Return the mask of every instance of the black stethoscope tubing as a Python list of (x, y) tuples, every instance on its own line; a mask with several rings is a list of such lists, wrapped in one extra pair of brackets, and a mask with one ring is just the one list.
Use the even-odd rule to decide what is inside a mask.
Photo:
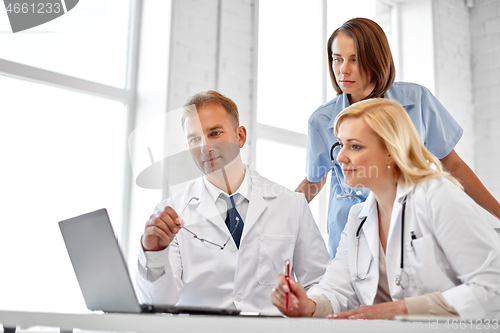
[(353, 197), (361, 195), (361, 191), (358, 191), (353, 194), (353, 187), (348, 194), (341, 182), (340, 179), (338, 172), (335, 165), (335, 160), (333, 156), (333, 152), (336, 147), (340, 145), (338, 141), (332, 145), (330, 152), (330, 156), (333, 166), (334, 171), (336, 175), (337, 180), (341, 188), (341, 189), (344, 194), (343, 196), (339, 194), (337, 197), (339, 199), (344, 198)]
[(332, 161), (334, 161), (333, 152), (333, 151), (336, 147), (340, 145), (340, 144), (338, 141), (332, 145), (330, 152), (330, 157)]
[[(396, 285), (401, 285), (401, 276), (403, 272), (404, 266), (404, 238), (405, 216), (405, 211), (406, 207), (407, 195), (403, 198), (402, 209), (402, 214), (401, 221), (402, 219), (401, 234), (401, 251), (400, 268), (401, 270), (400, 275), (396, 276)], [(356, 238), (359, 239), (359, 237), (361, 230), (363, 226), (366, 221), (367, 217), (365, 217), (361, 222), (356, 232)]]
[[(407, 196), (406, 194), (403, 199), (402, 208), (401, 244), (400, 272), (395, 278), (396, 285), (401, 286), (404, 290), (405, 288), (403, 279), (406, 274), (404, 270), (404, 238), (405, 216), (405, 211), (406, 207)], [(333, 152), (336, 147), (340, 145), (338, 141), (332, 145), (330, 152), (330, 157), (333, 164), (333, 168), (336, 174), (337, 179), (341, 188), (344, 193), (344, 196), (337, 195), (338, 198), (345, 198), (354, 196), (362, 194), (359, 191), (352, 195), (353, 189), (352, 187), (349, 195), (345, 190), (342, 185), (338, 174), (336, 169), (335, 162), (333, 155)], [(364, 280), (366, 278), (360, 278), (357, 271), (357, 265), (359, 241), (359, 235), (362, 228), (367, 218), (366, 216), (361, 222), (357, 230), (356, 235), (356, 260), (355, 264), (356, 268), (356, 277), (361, 280)]]

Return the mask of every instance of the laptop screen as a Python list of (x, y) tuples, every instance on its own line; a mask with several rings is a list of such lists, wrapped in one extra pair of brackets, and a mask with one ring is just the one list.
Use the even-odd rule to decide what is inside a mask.
[(101, 209), (96, 211), (59, 222), (60, 229), (87, 307), (88, 309), (109, 312), (140, 313), (141, 309), (136, 297), (126, 264), (112, 228), (106, 209)]

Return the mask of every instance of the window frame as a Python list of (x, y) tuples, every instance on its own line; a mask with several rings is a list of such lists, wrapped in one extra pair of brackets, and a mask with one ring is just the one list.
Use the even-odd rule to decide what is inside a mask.
[[(261, 123), (257, 121), (257, 114), (258, 110), (252, 113), (252, 120), (253, 128), (257, 129), (253, 133), (251, 142), (256, 143), (258, 139), (266, 140), (282, 144), (306, 149), (307, 143), (307, 135), (302, 133), (273, 126)], [(329, 180), (328, 180), (321, 191), (313, 200), (319, 202), (318, 209), (315, 213), (318, 218), (316, 222), (325, 240), (327, 239), (326, 227), (327, 216)], [(326, 52), (322, 52), (323, 67), (321, 75), (321, 94), (322, 104), (326, 104), (328, 97), (327, 90), (328, 70)], [(321, 0), (322, 15), (321, 20), (321, 28), (322, 40), (326, 41), (328, 33), (327, 28), (327, 0)], [(257, 161), (256, 156), (256, 144), (252, 144), (251, 161), (254, 165)], [(255, 61), (255, 77), (258, 77), (258, 52), (256, 52)], [(256, 30), (258, 32), (258, 15), (254, 15)], [(299, 175), (297, 178), (297, 187), (302, 180)], [(256, 41), (255, 49), (258, 50), (258, 37)], [(255, 92), (255, 105), (257, 105), (256, 99), (259, 98)], [(258, 4), (255, 12), (259, 13)], [(254, 91), (257, 92), (257, 87), (255, 83)], [(324, 47), (323, 42), (320, 47)]]
[[(123, 102), (126, 114), (126, 125), (125, 135), (123, 139), (126, 143), (129, 134), (134, 129), (136, 113), (138, 65), (142, 6), (142, 0), (129, 0), (130, 11), (129, 22), (128, 49), (125, 88), (120, 88), (60, 73), (3, 59), (0, 59), (0, 75), (74, 91), (81, 93), (100, 97), (117, 101)], [(132, 172), (128, 154), (127, 145), (124, 145), (123, 158), (123, 166), (124, 170), (123, 177), (122, 211), (121, 234), (117, 235), (121, 245), (123, 253), (128, 253), (129, 241), (131, 194), (132, 182)]]
[[(258, 110), (252, 114), (252, 123), (255, 130), (252, 136), (252, 142), (257, 142), (258, 139), (262, 139), (306, 149), (307, 135), (302, 133), (281, 128), (257, 122), (257, 114)], [(391, 24), (393, 25), (391, 47), (396, 69), (396, 73), (400, 73), (400, 59), (401, 57), (399, 28), (400, 26), (399, 2), (392, 0), (374, 0), (391, 7)], [(316, 222), (326, 241), (327, 241), (327, 223), (328, 203), (331, 175), (329, 172), (327, 181), (319, 194), (312, 200), (319, 201), (318, 210), (315, 212), (318, 218)], [(328, 73), (328, 69), (327, 56), (326, 52), (322, 52), (323, 66), (321, 91), (322, 89), (322, 106), (329, 101), (330, 79)], [(321, 22), (322, 30), (321, 32), (323, 42), (320, 47), (324, 47), (331, 32), (328, 29), (328, 12), (327, 8), (328, 4), (328, 0), (321, 0), (322, 13)], [(256, 156), (256, 145), (253, 145), (250, 156), (253, 163), (257, 163)], [(258, 78), (258, 54), (255, 58), (256, 67), (254, 76)], [(255, 20), (256, 27), (258, 27), (258, 15), (256, 15)], [(258, 37), (254, 48), (258, 51)], [(257, 91), (256, 83), (253, 91)], [(258, 5), (255, 12), (259, 13)]]

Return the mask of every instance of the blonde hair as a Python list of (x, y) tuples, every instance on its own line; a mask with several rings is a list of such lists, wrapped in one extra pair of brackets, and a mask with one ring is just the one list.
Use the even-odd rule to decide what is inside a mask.
[(463, 190), (463, 187), (458, 180), (445, 171), (439, 159), (426, 148), (419, 137), (418, 133), (406, 111), (398, 102), (381, 98), (376, 98), (358, 102), (345, 109), (336, 117), (334, 127), (334, 133), (337, 137), (341, 125), (344, 120), (348, 118), (363, 118), (368, 125), (381, 139), (387, 150), (394, 160), (395, 166), (395, 181), (410, 186), (414, 186), (421, 182), (429, 180), (434, 178), (445, 177), (451, 181), (457, 186)]

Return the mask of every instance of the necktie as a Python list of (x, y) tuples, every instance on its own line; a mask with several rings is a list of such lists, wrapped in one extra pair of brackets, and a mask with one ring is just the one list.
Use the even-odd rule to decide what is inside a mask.
[(223, 198), (227, 205), (227, 215), (225, 223), (228, 227), (230, 232), (237, 247), (239, 250), (240, 241), (244, 225), (243, 221), (235, 206), (238, 196), (238, 194), (232, 195), (234, 196), (228, 197), (222, 193), (220, 198)]

